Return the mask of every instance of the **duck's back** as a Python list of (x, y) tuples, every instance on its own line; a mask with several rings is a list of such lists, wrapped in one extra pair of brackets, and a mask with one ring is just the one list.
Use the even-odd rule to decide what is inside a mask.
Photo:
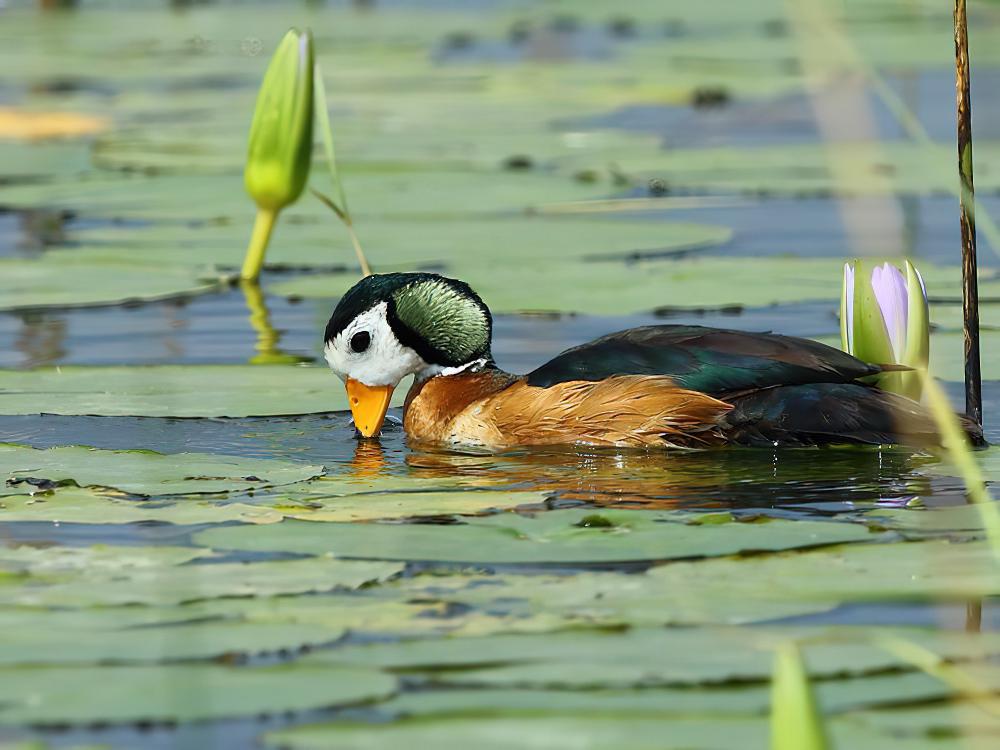
[(911, 400), (873, 387), (862, 380), (883, 371), (878, 365), (867, 363), (837, 349), (812, 340), (769, 333), (754, 333), (697, 326), (664, 325), (635, 328), (609, 335), (564, 352), (526, 376), (526, 385), (545, 390), (576, 382), (601, 382), (610, 378), (645, 377), (710, 396), (732, 407), (716, 415), (717, 426), (712, 431), (722, 442), (746, 445), (813, 445), (847, 443), (885, 444), (896, 443), (926, 444), (938, 440), (932, 423), (922, 406)]

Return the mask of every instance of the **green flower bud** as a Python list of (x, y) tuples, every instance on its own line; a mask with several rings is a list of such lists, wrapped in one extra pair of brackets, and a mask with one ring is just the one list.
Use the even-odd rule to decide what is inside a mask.
[(311, 33), (291, 29), (285, 35), (274, 54), (265, 74), (258, 96), (249, 136), (248, 155), (244, 178), (247, 191), (261, 209), (277, 212), (297, 199), (304, 189), (310, 168), (313, 143), (313, 81), (314, 55)]

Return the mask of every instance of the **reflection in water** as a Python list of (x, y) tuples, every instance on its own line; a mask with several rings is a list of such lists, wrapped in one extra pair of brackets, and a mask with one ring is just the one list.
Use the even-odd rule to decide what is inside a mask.
[(254, 347), (257, 353), (249, 359), (249, 364), (286, 364), (307, 361), (307, 358), (286, 353), (280, 350), (278, 346), (281, 336), (281, 332), (277, 331), (271, 323), (270, 314), (265, 297), (259, 285), (255, 282), (241, 281), (240, 285), (244, 295), (247, 307), (250, 313), (249, 318), (250, 324), (258, 336)]
[(967, 603), (966, 608), (965, 632), (978, 633), (982, 631), (983, 599), (978, 599)]
[[(705, 451), (625, 451), (584, 448), (570, 448), (559, 450), (524, 450), (495, 455), (464, 454), (448, 452), (412, 452), (406, 458), (407, 465), (419, 476), (469, 477), (553, 492), (556, 503), (569, 501), (626, 508), (659, 509), (681, 507), (718, 508), (769, 508), (792, 505), (805, 512), (832, 512), (856, 510), (856, 504), (889, 503), (902, 505), (918, 496), (927, 504), (949, 504), (964, 502), (958, 483), (945, 479), (933, 481), (918, 470), (936, 459), (901, 449), (875, 450), (866, 448), (769, 450), (729, 448)], [(822, 475), (816, 471), (821, 461)]]
[(754, 449), (730, 448), (707, 451), (630, 451), (584, 448), (519, 450), (496, 454), (421, 449), (407, 444), (401, 427), (391, 424), (378, 441), (355, 441), (349, 413), (290, 417), (227, 419), (180, 419), (124, 417), (0, 416), (0, 433), (4, 440), (40, 447), (82, 444), (108, 449), (148, 449), (167, 453), (202, 452), (300, 461), (324, 465), (330, 475), (354, 474), (379, 491), (380, 479), (393, 475), (443, 479), (449, 487), (530, 488), (552, 493), (550, 508), (582, 503), (629, 508), (782, 508), (791, 513), (837, 513), (886, 502), (902, 505), (917, 496), (927, 506), (965, 503), (964, 490), (959, 479), (935, 475), (935, 458), (901, 449)]
[(27, 312), (21, 316), (21, 327), (14, 342), (14, 348), (23, 355), (22, 364), (29, 368), (57, 363), (65, 354), (65, 345), (67, 326), (65, 318), (37, 312)]

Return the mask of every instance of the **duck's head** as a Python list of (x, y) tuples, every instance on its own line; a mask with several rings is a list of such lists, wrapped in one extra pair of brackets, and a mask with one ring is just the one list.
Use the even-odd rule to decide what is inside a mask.
[(468, 285), (460, 281), (429, 273), (393, 273), (366, 276), (346, 293), (336, 307), (325, 330), (325, 356), (332, 370), (345, 381), (349, 402), (357, 429), (367, 438), (376, 435), (382, 426), (394, 388), (405, 376), (414, 375), (418, 380), (485, 366), (491, 362), (492, 317), (486, 305)]

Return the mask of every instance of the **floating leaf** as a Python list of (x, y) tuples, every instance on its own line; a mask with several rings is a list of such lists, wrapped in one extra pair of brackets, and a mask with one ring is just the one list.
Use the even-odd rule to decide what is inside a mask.
[(220, 287), (220, 275), (194, 268), (160, 263), (155, 269), (120, 260), (93, 259), (68, 252), (60, 255), (50, 255), (38, 260), (0, 258), (0, 310), (14, 310), (23, 308), (93, 306), (139, 301), (150, 301), (217, 291)]
[[(73, 607), (148, 604), (176, 604), (222, 597), (263, 597), (300, 593), (317, 593), (356, 588), (391, 577), (403, 569), (399, 564), (343, 560), (322, 557), (297, 560), (261, 561), (250, 563), (210, 562), (177, 566), (125, 566), (105, 572), (94, 571), (82, 577), (41, 576), (18, 587), (0, 587), (0, 600), (8, 605)], [(26, 569), (29, 573), (40, 568), (35, 565)]]
[(77, 446), (51, 448), (42, 450), (26, 447), (0, 444), (0, 476), (4, 476), (8, 484), (22, 484), (26, 493), (40, 480), (58, 483), (74, 483), (80, 486), (101, 486), (141, 495), (170, 495), (245, 491), (253, 488), (288, 484), (304, 481), (322, 474), (322, 467), (272, 459), (254, 459), (197, 453), (163, 454), (143, 450), (129, 451), (109, 451)]
[(574, 562), (677, 559), (686, 557), (724, 555), (746, 550), (771, 550), (804, 547), (871, 538), (868, 528), (854, 524), (775, 520), (760, 524), (734, 523), (697, 527), (671, 521), (671, 514), (646, 511), (622, 511), (605, 513), (614, 525), (610, 528), (580, 527), (580, 521), (592, 512), (566, 509), (525, 517), (509, 513), (485, 518), (470, 518), (464, 526), (365, 524), (320, 524), (292, 521), (257, 528), (233, 527), (206, 531), (196, 536), (200, 543), (223, 549), (285, 551), (387, 560), (420, 560), (492, 564), (507, 563)]
[[(233, 620), (199, 621), (192, 619), (181, 609), (138, 610), (146, 616), (131, 616), (129, 610), (40, 611), (36, 609), (20, 608), (6, 610), (0, 617), (5, 629), (5, 637), (0, 645), (0, 668), (18, 665), (28, 670), (43, 665), (62, 665), (172, 661), (182, 659), (233, 658), (282, 651), (293, 653), (336, 640), (344, 631), (317, 625), (250, 623)], [(72, 640), (65, 637), (68, 632), (74, 633)]]
[(323, 708), (381, 698), (394, 692), (395, 680), (377, 672), (363, 669), (322, 668), (287, 665), (260, 667), (182, 664), (151, 667), (56, 667), (31, 669), (0, 669), (0, 725), (48, 724), (151, 721), (202, 721)]
[(32, 414), (45, 413), (78, 415), (188, 417), (240, 417), (254, 415), (303, 414), (347, 409), (346, 395), (340, 382), (325, 367), (273, 366), (147, 366), (43, 368), (25, 371), (12, 370), (0, 371), (0, 414)]
[(906, 666), (905, 662), (866, 641), (872, 635), (898, 634), (928, 646), (943, 656), (957, 658), (983, 658), (1000, 652), (1000, 637), (996, 634), (970, 635), (958, 632), (931, 632), (915, 628), (886, 628), (875, 630), (862, 627), (812, 628), (636, 628), (625, 631), (570, 631), (557, 633), (412, 640), (406, 642), (365, 645), (309, 655), (306, 661), (383, 667), (394, 671), (404, 671), (413, 679), (420, 677), (433, 684), (453, 686), (583, 689), (723, 684), (735, 681), (766, 683), (771, 673), (774, 646), (790, 638), (810, 637), (810, 671), (814, 677), (859, 675)]
[[(837, 281), (842, 271), (840, 261), (830, 259), (702, 257), (659, 262), (580, 264), (560, 264), (539, 260), (529, 264), (511, 264), (485, 258), (453, 256), (443, 271), (472, 285), (494, 312), (533, 311), (576, 311), (591, 314), (618, 315), (661, 307), (684, 308), (759, 306), (807, 300), (831, 300), (831, 312), (838, 296)], [(316, 274), (273, 285), (274, 294), (332, 298), (342, 295), (357, 279), (349, 274)], [(927, 266), (925, 277), (933, 293), (958, 292), (961, 277), (958, 270)], [(1000, 290), (1000, 283), (987, 276), (981, 285), (984, 295), (988, 289)], [(745, 278), (767, 278), (767, 284), (747, 285)]]
[[(566, 261), (593, 258), (623, 260), (644, 255), (676, 255), (711, 248), (728, 241), (732, 232), (724, 227), (684, 222), (610, 220), (585, 216), (545, 217), (523, 214), (442, 219), (386, 219), (379, 217), (359, 218), (354, 225), (365, 243), (379, 248), (379, 262), (384, 270), (394, 270), (403, 265), (446, 265), (458, 257), (488, 263), (502, 257), (508, 261), (531, 260)], [(193, 227), (168, 223), (149, 226), (100, 226), (71, 233), (75, 240), (85, 244), (79, 251), (111, 262), (168, 261), (201, 266), (207, 262), (230, 268), (240, 264), (246, 228), (229, 222)], [(282, 249), (270, 259), (272, 265), (333, 267), (352, 264), (353, 253), (348, 234), (331, 229), (332, 216), (319, 220), (283, 222), (276, 235)], [(338, 287), (334, 286), (324, 296), (336, 296)]]
[[(282, 520), (283, 514), (267, 507), (235, 502), (222, 503), (192, 498), (184, 498), (175, 502), (139, 500), (116, 497), (86, 488), (67, 486), (54, 491), (40, 492), (30, 495), (8, 495), (0, 498), (0, 522), (29, 521), (48, 521), (60, 523), (123, 524), (153, 521), (183, 525), (235, 521), (249, 523), (273, 523)], [(26, 492), (25, 486), (6, 488), (12, 492)]]

